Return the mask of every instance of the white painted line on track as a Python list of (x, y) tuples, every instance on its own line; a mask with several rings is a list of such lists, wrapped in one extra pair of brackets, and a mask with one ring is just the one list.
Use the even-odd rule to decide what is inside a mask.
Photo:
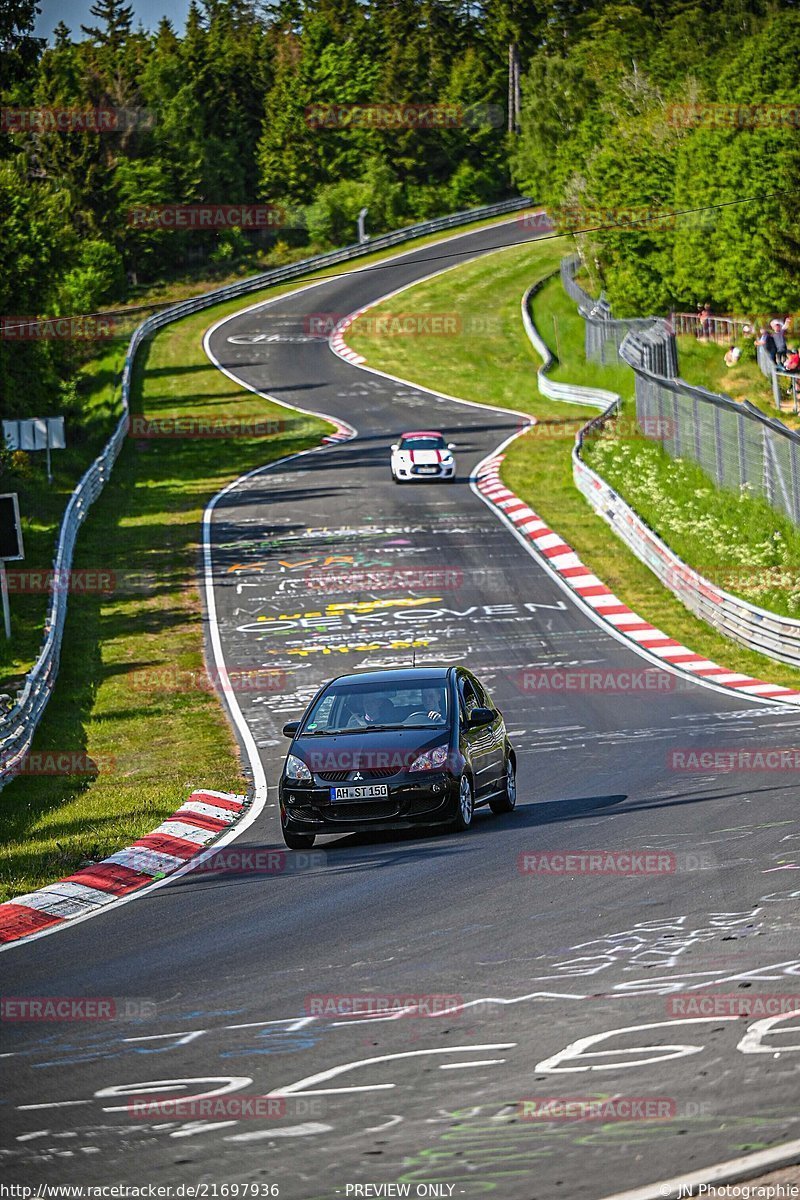
[(573, 602), (580, 609), (604, 632), (632, 652), (661, 669), (728, 698), (739, 695), (742, 700), (768, 706), (771, 710), (780, 709), (797, 713), (794, 709), (777, 701), (742, 692), (732, 693), (731, 689), (717, 685), (712, 681), (702, 676), (695, 676), (665, 659), (648, 652), (646, 645), (627, 637), (605, 618), (599, 615), (587, 600), (569, 586), (554, 569), (543, 555), (538, 554), (534, 544), (527, 540), (508, 517), (492, 503), (491, 498), (480, 491), (478, 484), (478, 476), (484, 465), (494, 458), (521, 434), (513, 433), (475, 467), (470, 480), (470, 488), (509, 530), (530, 555)]
[[(358, 364), (357, 369), (416, 390), (459, 404), (482, 409), (489, 412), (519, 416), (525, 420), (526, 426), (510, 435), (480, 461), (470, 475), (470, 488), (498, 519), (502, 521), (528, 553), (546, 572), (575, 605), (589, 617), (602, 631), (632, 652), (649, 662), (678, 677), (689, 679), (697, 685), (730, 698), (735, 694), (744, 700), (774, 709), (797, 712), (777, 700), (760, 697), (749, 692), (732, 693), (731, 689), (719, 686), (707, 678), (696, 676), (647, 651), (645, 647), (620, 632), (594, 611), (587, 601), (571, 588), (512, 522), (478, 487), (478, 476), (485, 465), (500, 454), (518, 437), (522, 436), (536, 421), (535, 417), (519, 410), (488, 405), (447, 394), (370, 366)], [(357, 312), (362, 314), (407, 290), (465, 264), (457, 263), (383, 295)], [(341, 356), (329, 340), (332, 353)]]
[(603, 1200), (677, 1200), (678, 1195), (689, 1196), (697, 1194), (701, 1185), (712, 1185), (721, 1186), (755, 1178), (765, 1172), (792, 1165), (800, 1161), (800, 1138), (769, 1149), (749, 1154), (704, 1168), (700, 1168), (694, 1173), (675, 1177), (604, 1197)]
[[(203, 586), (212, 652), (221, 687), (229, 713), (247, 757), (253, 783), (253, 800), (236, 826), (222, 833), (207, 850), (200, 852), (170, 874), (126, 895), (116, 897), (92, 910), (14, 941), (0, 944), (0, 953), (8, 952), (57, 933), (144, 897), (194, 869), (247, 830), (267, 807), (267, 781), (255, 741), (236, 698), (225, 663), (219, 632), (212, 574), (211, 532), (213, 513), (220, 501), (244, 481), (312, 454), (324, 453), (337, 443), (331, 442), (292, 454), (245, 473), (229, 483), (210, 499), (204, 511), (202, 524), (203, 546)], [(256, 309), (269, 306), (306, 291), (369, 269), (365, 267), (307, 283), (292, 290), (253, 304), (219, 319), (206, 332), (203, 339), (203, 349), (214, 366), (239, 386), (281, 407), (313, 416), (339, 427), (341, 440), (350, 440), (358, 434), (355, 428), (330, 415), (292, 405), (251, 386), (221, 364), (210, 349), (209, 337), (223, 324)], [(466, 229), (381, 259), (380, 263), (388, 263), (419, 253), (420, 249), (442, 245), (489, 229), (515, 223), (517, 215), (477, 228)]]

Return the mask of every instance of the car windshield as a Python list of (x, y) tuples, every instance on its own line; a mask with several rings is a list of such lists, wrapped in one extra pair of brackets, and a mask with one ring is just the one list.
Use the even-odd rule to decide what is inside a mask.
[(317, 702), (309, 713), (302, 730), (305, 735), (321, 735), (339, 732), (365, 731), (392, 728), (442, 728), (448, 723), (448, 695), (445, 683), (408, 681), (369, 683), (354, 680), (330, 687)]
[(433, 450), (442, 450), (447, 448), (443, 437), (413, 437), (411, 438), (402, 438), (400, 445), (402, 450), (416, 451)]

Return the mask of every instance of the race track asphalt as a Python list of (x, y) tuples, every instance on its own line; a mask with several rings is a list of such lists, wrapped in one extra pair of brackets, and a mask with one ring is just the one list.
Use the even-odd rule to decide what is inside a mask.
[[(113, 997), (130, 1005), (131, 1018), (85, 1024), (4, 1023), (3, 1173), (8, 1183), (172, 1185), (207, 1185), (196, 1195), (225, 1195), (212, 1185), (277, 1185), (282, 1198), (355, 1197), (354, 1185), (408, 1183), (412, 1194), (591, 1200), (800, 1136), (795, 1057), (800, 1047), (786, 1012), (774, 1022), (703, 1009), (699, 997), (783, 996), (800, 1005), (797, 902), (800, 897), (796, 773), (675, 770), (672, 754), (690, 749), (782, 749), (796, 745), (799, 715), (665, 674), (594, 622), (468, 486), (472, 470), (520, 426), (519, 416), (458, 403), (351, 366), (310, 333), (312, 314), (346, 314), (438, 269), (525, 236), (514, 221), (401, 255), (377, 270), (356, 271), (228, 318), (209, 335), (210, 352), (232, 375), (270, 397), (349, 422), (357, 437), (245, 478), (217, 503), (212, 526), (213, 587), (222, 649), (229, 671), (271, 671), (275, 689), (237, 692), (238, 703), (258, 746), (269, 789), (265, 809), (231, 849), (280, 848), (276, 784), (287, 743), (280, 731), (325, 680), (345, 671), (410, 663), (466, 663), (482, 678), (505, 714), (519, 760), (519, 808), (504, 818), (480, 811), (469, 833), (322, 837), (309, 855), (287, 856), (280, 871), (193, 872), (125, 906), (2, 954), (3, 994)], [(388, 445), (406, 428), (441, 428), (456, 445), (460, 479), (453, 485), (393, 486), (388, 472)], [(518, 869), (521, 853), (657, 850), (670, 867), (649, 874), (527, 873)], [(129, 1112), (131, 1096), (195, 1095), (228, 1087), (228, 1097), (276, 1095), (270, 1116), (217, 1114), (205, 1120)], [(525, 689), (525, 669), (568, 666), (614, 674), (655, 672), (653, 689), (561, 692)], [(458, 997), (440, 1015), (330, 1015), (324, 997)], [(348, 590), (348, 572), (417, 570), (422, 587)], [(604, 1098), (617, 1106), (581, 1120), (559, 1119), (551, 1100)], [(336, 567), (341, 583), (329, 589), (316, 572)]]

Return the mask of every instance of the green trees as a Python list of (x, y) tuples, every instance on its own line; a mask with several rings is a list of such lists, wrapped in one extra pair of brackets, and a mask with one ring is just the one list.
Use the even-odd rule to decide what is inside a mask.
[[(184, 29), (178, 32), (165, 16), (152, 34), (134, 26), (133, 6), (125, 0), (95, 0), (77, 39), (61, 22), (49, 47), (31, 38), (34, 0), (8, 0), (0, 17), (0, 55), (4, 56), (0, 105), (65, 113), (97, 112), (117, 114), (110, 129), (40, 127), (0, 131), (0, 160), (23, 156), (24, 199), (40, 189), (56, 188), (68, 217), (69, 235), (54, 257), (72, 281), (37, 298), (44, 306), (91, 294), (79, 243), (104, 244), (136, 285), (186, 263), (190, 250), (207, 259), (223, 236), (213, 229), (186, 231), (131, 226), (130, 209), (148, 205), (271, 203), (292, 207), (297, 239), (351, 240), (359, 208), (368, 206), (370, 231), (495, 198), (509, 191), (504, 128), (507, 38), (531, 47), (547, 11), (536, 3), (507, 0), (498, 7), (459, 0), (312, 0), (192, 0)], [(223, 257), (252, 246), (252, 238), (225, 234)], [(315, 108), (338, 105), (334, 121), (313, 121)], [(367, 108), (385, 105), (384, 120), (364, 119)], [(432, 105), (433, 119), (420, 115)]]
[[(800, 224), (794, 200), (800, 179), (800, 12), (790, 3), (775, 11), (768, 0), (264, 0), (192, 0), (184, 30), (176, 30), (166, 16), (151, 34), (135, 26), (127, 0), (96, 0), (79, 39), (61, 23), (48, 47), (33, 37), (34, 0), (5, 0), (0, 15), (0, 107), (53, 111), (113, 111), (121, 117), (108, 132), (47, 126), (0, 129), (0, 232), (12, 263), (1, 283), (7, 312), (27, 315), (77, 311), (122, 300), (135, 288), (196, 261), (229, 262), (268, 249), (276, 234), (149, 227), (131, 222), (132, 209), (165, 205), (267, 203), (290, 208), (292, 229), (278, 234), (293, 244), (353, 241), (359, 210), (367, 206), (370, 234), (446, 211), (474, 206), (518, 190), (550, 205), (569, 205), (596, 230), (581, 239), (619, 314), (682, 307), (709, 299), (716, 309), (794, 308), (800, 301)], [(707, 105), (796, 105), (797, 123), (782, 121), (779, 108), (761, 125), (724, 124)], [(506, 133), (509, 44), (516, 46), (523, 69), (521, 132)], [(42, 377), (59, 369), (59, 350), (27, 347), (12, 368), (7, 347), (0, 346), (0, 375), (42, 354)], [(634, 218), (696, 207), (706, 211), (667, 222)]]
[[(229, 264), (268, 251), (272, 242), (331, 244), (355, 240), (358, 212), (367, 206), (369, 233), (498, 198), (510, 192), (505, 124), (507, 42), (513, 37), (527, 55), (547, 23), (547, 8), (535, 0), (504, 0), (498, 5), (455, 0), (192, 0), (182, 31), (165, 17), (152, 33), (137, 27), (129, 0), (95, 0), (77, 36), (60, 22), (49, 45), (32, 37), (36, 0), (4, 0), (0, 14), (0, 107), (41, 116), (0, 126), (0, 236), (7, 265), (0, 283), (2, 313), (23, 316), (79, 315), (132, 298), (138, 289), (196, 262)], [(0, 338), (0, 386), (3, 411), (13, 411), (18, 395), (45, 412), (91, 347), (54, 342), (11, 343)], [(164, 206), (261, 204), (289, 207), (291, 229), (259, 235), (235, 229), (160, 227), (137, 222), (133, 211)], [(337, 105), (334, 121), (314, 121), (315, 109)], [(82, 118), (93, 112), (109, 123), (100, 131)], [(379, 120), (364, 119), (377, 105), (384, 106)]]
[[(583, 7), (567, 49), (546, 42), (535, 51), (523, 81), (523, 129), (511, 156), (511, 172), (520, 187), (553, 204), (574, 203), (585, 224), (604, 227), (578, 239), (598, 271), (618, 315), (685, 308), (710, 299), (714, 309), (756, 313), (795, 308), (800, 302), (800, 223), (795, 216), (800, 126), (800, 12), (734, 0), (639, 2)], [(662, 222), (635, 222), (635, 216), (702, 208), (706, 210)]]

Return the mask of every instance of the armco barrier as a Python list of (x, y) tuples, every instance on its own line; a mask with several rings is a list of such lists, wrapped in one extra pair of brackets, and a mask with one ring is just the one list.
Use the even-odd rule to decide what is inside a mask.
[(522, 320), (527, 334), (536, 351), (544, 361), (537, 371), (537, 381), (540, 392), (550, 399), (594, 407), (598, 407), (608, 410), (609, 406), (619, 404), (619, 398), (616, 393), (603, 389), (586, 387), (553, 381), (547, 378), (547, 373), (554, 364), (555, 360), (549, 348), (538, 332), (532, 319), (530, 306), (533, 297), (553, 275), (551, 275), (527, 288), (521, 303)]
[[(620, 347), (629, 333), (638, 331), (645, 335), (655, 323), (655, 318), (612, 318), (610, 304), (602, 294), (596, 301), (576, 282), (575, 275), (581, 264), (580, 259), (576, 254), (562, 260), (560, 267), (562, 285), (567, 293), (575, 302), (584, 321), (585, 342), (585, 356), (587, 361), (604, 364), (617, 364)], [(661, 340), (657, 351), (661, 373), (673, 376), (677, 374), (677, 358), (673, 344), (670, 351)]]
[(684, 563), (603, 479), (582, 460), (581, 450), (588, 427), (583, 427), (573, 450), (573, 474), (576, 485), (595, 510), (636, 555), (689, 610), (728, 637), (751, 649), (793, 666), (800, 666), (800, 621), (779, 615), (753, 605), (726, 592)]
[[(210, 306), (283, 282), (427, 235), (445, 231), (472, 222), (512, 213), (531, 204), (530, 198), (517, 198), (405, 227), (373, 238), (363, 244), (352, 245), (262, 273), (165, 308), (142, 322), (131, 337), (123, 370), (122, 385), (122, 416), (102, 453), (90, 466), (74, 490), (65, 510), (59, 533), (54, 564), (54, 579), (62, 578), (70, 570), (77, 533), (91, 505), (103, 489), (126, 436), (128, 427), (131, 375), (136, 352), (146, 337), (168, 324)], [(57, 676), (67, 604), (67, 590), (54, 587), (49, 598), (42, 649), (11, 709), (0, 718), (0, 788), (16, 774), (51, 694)]]
[[(618, 410), (621, 400), (612, 393), (605, 393), (613, 398), (604, 412), (590, 421), (578, 432), (572, 454), (573, 476), (577, 487), (595, 510), (634, 553), (689, 610), (726, 636), (753, 650), (794, 666), (800, 666), (800, 621), (763, 609), (735, 596), (714, 584), (681, 560), (610, 486), (583, 459), (581, 453), (586, 438), (601, 428)], [(523, 318), (528, 336), (546, 361), (552, 361), (552, 356), (533, 324), (526, 301), (537, 285), (526, 293), (523, 303)], [(568, 390), (557, 398), (570, 400), (569, 392), (579, 393), (587, 389), (560, 385)], [(675, 381), (662, 380), (666, 386), (677, 386)]]

